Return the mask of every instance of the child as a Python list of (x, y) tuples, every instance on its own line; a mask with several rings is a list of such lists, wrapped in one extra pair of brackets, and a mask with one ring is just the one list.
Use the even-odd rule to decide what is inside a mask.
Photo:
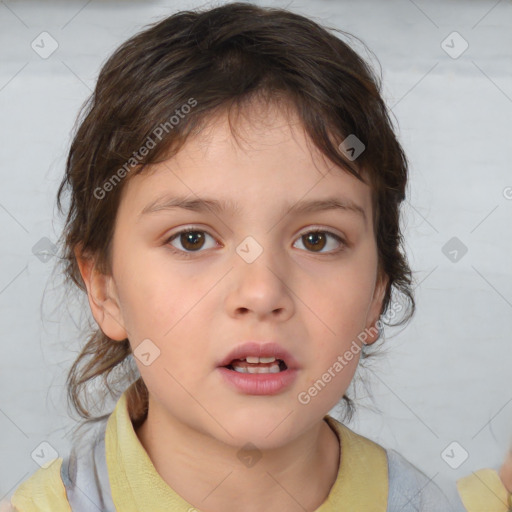
[[(508, 494), (496, 471), (487, 470), (458, 482), (462, 501), (453, 508), (435, 484), (397, 453), (360, 436), (328, 414), (342, 396), (349, 421), (354, 407), (346, 392), (359, 362), (379, 338), (382, 317), (398, 310), (393, 293), (401, 294), (407, 306), (402, 322), (415, 313), (410, 270), (401, 246), (400, 206), (406, 195), (407, 160), (395, 136), (375, 77), (365, 62), (345, 43), (314, 22), (288, 11), (233, 3), (203, 12), (180, 12), (148, 28), (122, 45), (104, 66), (72, 144), (57, 201), (61, 210), (64, 191), (70, 192), (70, 205), (62, 240), (67, 276), (86, 293), (97, 327), (69, 372), (69, 399), (87, 423), (97, 426), (89, 441), (75, 444), (69, 455), (36, 472), (16, 490), (10, 502), (17, 511), (204, 511), (394, 511), (505, 510)], [(111, 415), (93, 417), (87, 397), (104, 398), (87, 389), (99, 380), (118, 401)], [(113, 389), (117, 384), (125, 388), (120, 398)]]

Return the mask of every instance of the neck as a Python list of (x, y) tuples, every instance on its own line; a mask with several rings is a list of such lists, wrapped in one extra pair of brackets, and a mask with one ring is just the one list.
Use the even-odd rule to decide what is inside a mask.
[(135, 432), (159, 475), (170, 487), (192, 505), (208, 512), (237, 512), (241, 509), (248, 512), (265, 510), (270, 512), (286, 510), (292, 512), (315, 511), (325, 500), (336, 479), (339, 466), (339, 440), (326, 421), (321, 421), (289, 443), (271, 450), (257, 452), (258, 461), (252, 464), (248, 459), (246, 464), (241, 463), (239, 456), (240, 448), (228, 445), (183, 423), (167, 414), (158, 414), (158, 405), (150, 399), (148, 417)]

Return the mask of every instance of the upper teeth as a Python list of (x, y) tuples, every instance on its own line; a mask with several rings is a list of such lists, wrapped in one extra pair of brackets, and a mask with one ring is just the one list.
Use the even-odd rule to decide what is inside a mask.
[(275, 361), (277, 359), (274, 357), (264, 357), (250, 356), (245, 358), (248, 363), (271, 363)]

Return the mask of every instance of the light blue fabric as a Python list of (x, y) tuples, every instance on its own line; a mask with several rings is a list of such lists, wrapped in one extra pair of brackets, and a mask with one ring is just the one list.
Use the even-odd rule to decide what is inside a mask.
[(387, 449), (389, 487), (387, 512), (467, 512), (457, 493), (457, 499), (456, 503), (451, 503), (438, 486), (422, 472), (409, 462), (395, 450)]
[(68, 456), (63, 461), (61, 468), (61, 477), (65, 487), (68, 500), (73, 512), (86, 512), (90, 511), (105, 512), (117, 512), (112, 500), (105, 451), (105, 436), (106, 422), (104, 423), (88, 450), (78, 450), (74, 447)]
[[(70, 455), (64, 459), (61, 470), (62, 479), (65, 486), (68, 498), (73, 512), (116, 512), (111, 495), (105, 452), (105, 423), (101, 427), (92, 444), (87, 450), (76, 451), (72, 450)], [(423, 473), (393, 449), (387, 449), (389, 486), (387, 512), (467, 512), (459, 497), (456, 503), (451, 503), (438, 486)], [(366, 511), (346, 511), (350, 512), (368, 512)]]

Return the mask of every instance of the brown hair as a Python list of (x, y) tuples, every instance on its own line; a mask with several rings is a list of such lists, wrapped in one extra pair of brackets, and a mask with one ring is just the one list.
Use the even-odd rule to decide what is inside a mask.
[[(177, 153), (190, 135), (218, 112), (240, 109), (256, 99), (276, 102), (283, 99), (295, 109), (308, 136), (319, 150), (335, 164), (371, 186), (375, 229), (380, 271), (389, 277), (381, 314), (389, 310), (393, 289), (407, 299), (407, 313), (397, 326), (412, 318), (415, 307), (411, 286), (411, 273), (403, 252), (400, 225), (400, 204), (404, 200), (408, 169), (406, 158), (394, 132), (387, 109), (380, 95), (380, 81), (366, 62), (346, 43), (328, 31), (334, 30), (344, 37), (354, 37), (340, 30), (324, 27), (301, 15), (277, 8), (264, 8), (242, 3), (232, 3), (208, 10), (179, 12), (151, 25), (121, 45), (102, 67), (94, 92), (82, 107), (67, 160), (65, 174), (57, 193), (57, 204), (61, 214), (63, 193), (69, 189), (70, 205), (60, 242), (66, 279), (86, 292), (73, 251), (79, 247), (82, 254), (94, 256), (98, 271), (109, 274), (111, 259), (110, 244), (122, 190), (130, 176), (143, 171), (146, 165), (164, 160)], [(85, 422), (97, 421), (108, 415), (93, 417), (86, 403), (91, 394), (87, 387), (100, 377), (113, 398), (117, 392), (111, 388), (130, 374), (134, 381), (128, 393), (131, 414), (142, 422), (147, 409), (148, 392), (134, 365), (128, 340), (114, 342), (99, 329), (94, 329), (67, 375), (68, 399)], [(367, 147), (355, 162), (338, 146), (348, 135), (354, 135)], [(348, 419), (353, 415), (353, 401), (344, 394)], [(373, 355), (364, 347), (362, 358)]]

